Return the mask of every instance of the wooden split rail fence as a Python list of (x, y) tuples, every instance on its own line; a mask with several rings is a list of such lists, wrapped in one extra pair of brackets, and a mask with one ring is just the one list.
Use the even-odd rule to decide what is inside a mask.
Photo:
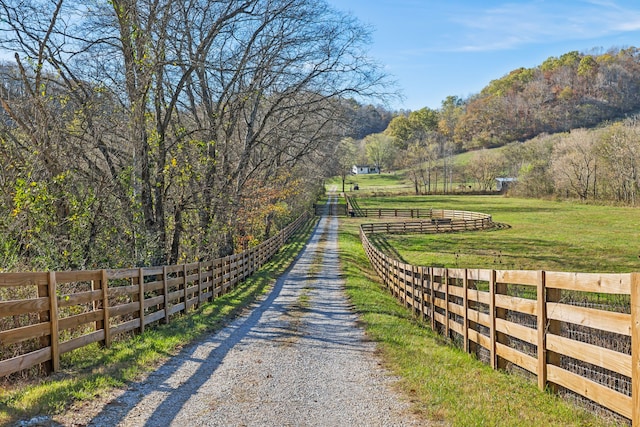
[(359, 208), (354, 211), (356, 216), (374, 218), (394, 217), (415, 218), (427, 218), (431, 217), (431, 209), (393, 208)]
[(430, 324), (434, 330), (446, 336), (466, 351), (474, 354), (494, 368), (517, 370), (537, 379), (539, 388), (577, 394), (632, 421), (632, 426), (640, 426), (640, 273), (616, 274), (445, 268), (410, 265), (388, 256), (370, 242), (368, 235), (372, 233), (436, 232), (479, 229), (492, 227), (490, 215), (448, 211), (433, 211), (437, 216), (452, 219), (445, 227), (428, 221), (407, 223), (363, 224), (360, 233), (364, 248), (373, 267), (386, 286), (400, 301)]
[(310, 217), (306, 212), (275, 236), (252, 248), (237, 254), (209, 261), (179, 265), (111, 270), (16, 273), (0, 273), (0, 296), (9, 294), (22, 295), (19, 299), (0, 298), (0, 377), (41, 365), (47, 373), (60, 369), (60, 355), (95, 342), (108, 346), (116, 336), (131, 331), (143, 332), (147, 326), (157, 322), (169, 323), (171, 316), (188, 311), (227, 292), (258, 269), (274, 255), (284, 244)]

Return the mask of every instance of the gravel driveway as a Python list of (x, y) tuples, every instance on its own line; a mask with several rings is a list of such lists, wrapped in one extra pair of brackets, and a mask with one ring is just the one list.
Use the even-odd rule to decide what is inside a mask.
[(87, 425), (94, 426), (387, 426), (420, 425), (411, 415), (408, 403), (402, 401), (392, 388), (394, 380), (380, 365), (375, 355), (375, 345), (367, 341), (362, 330), (356, 326), (357, 316), (351, 312), (339, 274), (337, 247), (337, 218), (324, 216), (320, 221), (309, 243), (293, 266), (276, 284), (271, 292), (247, 315), (238, 319), (221, 331), (198, 344), (187, 348), (141, 382), (133, 384), (123, 393), (105, 406)]

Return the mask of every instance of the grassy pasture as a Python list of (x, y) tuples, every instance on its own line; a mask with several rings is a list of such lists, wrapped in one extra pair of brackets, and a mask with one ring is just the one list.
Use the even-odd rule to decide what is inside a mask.
[[(481, 268), (614, 273), (640, 271), (640, 212), (637, 208), (600, 206), (566, 202), (512, 198), (497, 196), (393, 196), (389, 197), (358, 197), (360, 208), (388, 207), (407, 208), (430, 208), (474, 211), (491, 214), (495, 222), (506, 224), (507, 228), (492, 231), (430, 235), (394, 235), (380, 236), (384, 243), (394, 248), (404, 261), (419, 265), (464, 268)], [(383, 221), (403, 220), (390, 218)], [(371, 221), (363, 217), (362, 222)]]
[(461, 350), (448, 345), (446, 340), (412, 317), (410, 311), (403, 307), (380, 285), (379, 280), (371, 268), (358, 236), (359, 219), (348, 218), (340, 221), (339, 246), (341, 267), (348, 294), (370, 338), (377, 342), (387, 367), (400, 378), (399, 386), (412, 402), (413, 411), (425, 420), (425, 425), (484, 426), (593, 426), (618, 425), (618, 420), (601, 418), (573, 405), (550, 393), (539, 392), (536, 384), (523, 377), (494, 370)]
[[(512, 269), (588, 272), (623, 272), (640, 271), (640, 248), (637, 243), (640, 236), (640, 214), (635, 208), (598, 206), (567, 202), (521, 199), (498, 196), (415, 196), (395, 195), (384, 197), (369, 196), (357, 198), (360, 208), (430, 208), (474, 211), (491, 214), (495, 222), (505, 224), (503, 228), (489, 231), (427, 235), (374, 235), (378, 245), (395, 257), (417, 265), (469, 268)], [(378, 279), (368, 266), (357, 235), (359, 224), (367, 222), (411, 221), (405, 218), (348, 218), (341, 223), (341, 256), (349, 294), (362, 317), (370, 335), (379, 342), (388, 365), (401, 377), (401, 385), (416, 403), (415, 410), (430, 420), (443, 422), (448, 425), (558, 425), (626, 425), (617, 418), (602, 418), (576, 407), (551, 394), (538, 392), (536, 385), (520, 376), (492, 370), (459, 349), (448, 346), (443, 338), (432, 333), (429, 328), (410, 318), (410, 313), (398, 304), (380, 285)]]
[[(570, 202), (509, 198), (501, 196), (414, 196), (409, 177), (400, 172), (395, 175), (358, 176), (360, 191), (346, 191), (351, 196), (357, 196), (360, 208), (427, 208), (475, 211), (489, 214), (506, 227), (490, 231), (428, 235), (375, 235), (378, 245), (395, 257), (419, 265), (467, 268), (512, 269), (587, 272), (623, 272), (640, 271), (640, 212), (636, 208), (597, 206)], [(449, 346), (446, 341), (417, 320), (382, 288), (363, 251), (358, 235), (359, 224), (369, 222), (410, 221), (402, 218), (347, 218), (341, 221), (340, 255), (347, 291), (367, 330), (368, 335), (378, 342), (388, 367), (401, 378), (400, 385), (413, 401), (415, 412), (430, 421), (446, 425), (539, 426), (581, 426), (626, 425), (617, 418), (602, 418), (572, 405), (552, 394), (539, 392), (535, 384), (523, 377), (493, 370), (459, 349)], [(461, 164), (472, 159), (469, 155), (458, 160)]]
[[(352, 195), (367, 195), (376, 194), (381, 192), (394, 194), (399, 193), (411, 193), (413, 189), (412, 183), (403, 170), (398, 172), (364, 175), (353, 175), (347, 176), (345, 183), (345, 193)], [(325, 181), (325, 185), (328, 189), (335, 185), (338, 191), (342, 192), (342, 181), (340, 177), (335, 177)], [(354, 183), (359, 186), (359, 190), (353, 190)]]
[[(402, 194), (415, 194), (414, 185), (408, 170), (399, 170), (389, 171), (383, 170), (381, 174), (361, 175), (348, 175), (345, 184), (345, 192), (351, 195), (370, 195), (375, 194), (379, 195)], [(450, 160), (455, 168), (463, 168), (473, 161), (477, 153), (475, 150), (454, 155)], [(433, 169), (431, 191), (435, 193), (444, 191), (444, 186), (442, 172), (442, 165), (440, 160)], [(458, 174), (454, 174), (454, 180), (457, 180), (448, 189), (449, 193), (452, 187), (456, 192), (462, 184), (465, 192), (470, 184), (473, 190), (477, 190), (476, 186), (474, 182), (458, 182), (459, 178)], [(328, 189), (335, 185), (338, 191), (342, 191), (342, 181), (340, 177), (334, 177), (324, 181)], [(501, 147), (484, 150), (484, 152), (495, 157), (506, 147)], [(353, 184), (358, 184), (359, 190), (352, 190)], [(420, 190), (425, 190), (422, 186)]]

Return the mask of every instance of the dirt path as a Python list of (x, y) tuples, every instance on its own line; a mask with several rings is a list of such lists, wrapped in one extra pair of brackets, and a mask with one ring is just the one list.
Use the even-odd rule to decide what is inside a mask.
[(408, 404), (400, 400), (391, 387), (394, 380), (380, 366), (375, 354), (375, 345), (367, 340), (356, 324), (357, 317), (351, 312), (339, 274), (337, 246), (337, 218), (324, 216), (320, 221), (309, 243), (293, 266), (277, 283), (269, 295), (246, 316), (238, 319), (223, 330), (197, 345), (191, 346), (173, 358), (142, 382), (133, 384), (124, 393), (105, 405), (90, 421), (81, 423), (92, 426), (385, 426), (420, 425), (409, 414)]

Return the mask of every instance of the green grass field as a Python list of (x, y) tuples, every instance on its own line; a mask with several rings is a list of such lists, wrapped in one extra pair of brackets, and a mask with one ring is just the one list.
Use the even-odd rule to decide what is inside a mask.
[[(386, 194), (409, 193), (413, 191), (413, 187), (411, 182), (403, 171), (397, 171), (399, 172), (364, 175), (352, 175), (348, 176), (345, 182), (345, 192), (352, 195), (364, 194), (365, 195), (378, 194), (382, 192)], [(325, 181), (326, 188), (336, 185), (337, 191), (342, 192), (342, 180), (338, 176)], [(359, 187), (359, 190), (353, 190), (356, 183)]]
[(412, 403), (413, 412), (424, 419), (425, 425), (482, 426), (593, 426), (616, 425), (617, 420), (600, 418), (549, 393), (540, 392), (535, 383), (516, 375), (495, 371), (463, 351), (448, 345), (446, 341), (417, 320), (383, 288), (371, 268), (358, 236), (358, 225), (360, 221), (349, 218), (341, 221), (339, 239), (340, 261), (347, 292), (370, 338), (377, 342), (386, 366), (400, 378), (399, 386)]
[[(599, 206), (565, 202), (512, 198), (497, 196), (396, 196), (392, 197), (361, 197), (357, 199), (361, 208), (385, 207), (450, 209), (482, 212), (492, 215), (495, 222), (506, 224), (509, 228), (490, 231), (431, 235), (385, 235), (386, 242), (396, 249), (405, 261), (418, 265), (469, 268), (511, 269), (586, 272), (625, 272), (640, 271), (640, 211), (636, 208)], [(366, 222), (366, 217), (356, 220)]]
[[(361, 175), (348, 175), (345, 184), (345, 192), (350, 195), (360, 195), (367, 196), (376, 195), (415, 194), (414, 184), (407, 170), (397, 170), (391, 171), (383, 170), (381, 174)], [(450, 160), (455, 167), (462, 168), (474, 160), (477, 153), (473, 151), (455, 154)], [(441, 171), (442, 166), (441, 163), (434, 167), (435, 171), (432, 177), (432, 182), (431, 193), (443, 193), (444, 187)], [(333, 177), (325, 181), (327, 189), (335, 184), (337, 191), (342, 192), (342, 181), (340, 177)], [(448, 191), (457, 189), (462, 185), (466, 190), (470, 184), (473, 190), (477, 190), (475, 184), (470, 182), (454, 182), (452, 186), (448, 187)], [(496, 156), (506, 147), (492, 148), (484, 151), (490, 155)], [(359, 190), (353, 190), (354, 184), (358, 184)], [(422, 192), (426, 189), (421, 188)]]
[[(369, 335), (379, 343), (388, 366), (400, 377), (402, 387), (414, 403), (415, 411), (430, 421), (442, 422), (447, 425), (536, 426), (540, 425), (567, 426), (625, 425), (624, 421), (613, 418), (602, 418), (566, 402), (552, 394), (539, 392), (535, 384), (517, 375), (494, 371), (471, 356), (452, 346), (416, 319), (384, 290), (369, 265), (358, 237), (359, 224), (369, 222), (411, 221), (403, 218), (346, 218), (341, 223), (340, 245), (342, 265), (350, 297), (360, 313)], [(640, 212), (634, 208), (598, 206), (567, 202), (509, 198), (501, 196), (416, 196), (396, 195), (381, 197), (370, 194), (357, 200), (360, 208), (430, 208), (475, 211), (489, 214), (505, 228), (488, 231), (452, 233), (433, 235), (379, 235), (375, 237), (393, 256), (418, 265), (464, 268), (513, 269), (584, 272), (628, 272), (640, 270)]]

